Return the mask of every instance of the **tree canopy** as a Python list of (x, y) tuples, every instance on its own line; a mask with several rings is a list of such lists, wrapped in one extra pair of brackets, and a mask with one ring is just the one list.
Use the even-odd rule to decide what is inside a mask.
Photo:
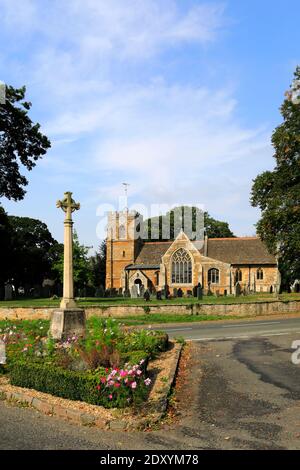
[[(209, 238), (219, 238), (234, 237), (233, 231), (231, 231), (227, 222), (220, 221), (215, 219), (208, 214), (208, 212), (202, 212), (198, 207), (179, 206), (174, 208), (170, 211), (163, 215), (145, 220), (144, 225), (144, 238), (150, 240), (151, 240), (151, 230), (154, 226), (158, 227), (159, 237), (158, 239), (164, 240), (162, 226), (165, 224), (170, 226), (170, 237), (167, 238), (171, 240), (176, 239), (177, 233), (175, 232), (181, 229), (186, 230), (185, 223), (192, 227), (192, 231), (194, 232), (198, 231), (197, 224), (197, 219), (198, 217), (204, 221), (204, 226), (205, 232)], [(189, 215), (185, 218), (186, 212)]]
[(16, 286), (23, 286), (28, 285), (41, 284), (44, 278), (48, 277), (52, 277), (52, 266), (58, 255), (61, 250), (61, 246), (52, 236), (46, 224), (36, 219), (26, 217), (8, 216), (1, 207), (0, 210), (0, 235), (1, 257), (4, 261), (0, 266), (0, 281), (3, 282), (13, 279)]
[(272, 135), (272, 143), (274, 150), (275, 168), (270, 171), (266, 171), (256, 177), (253, 183), (251, 198), (252, 205), (261, 208), (261, 217), (257, 225), (257, 232), (266, 243), (271, 252), (278, 255), (284, 284), (300, 278), (300, 155), (300, 67), (298, 66), (295, 71), (293, 83), (280, 109), (284, 121), (275, 129)]
[(0, 105), (0, 197), (5, 197), (16, 201), (24, 198), (25, 192), (24, 186), (28, 184), (26, 177), (20, 173), (20, 163), (29, 171), (36, 165), (36, 161), (47, 152), (51, 145), (47, 137), (40, 132), (40, 125), (32, 122), (28, 114), (31, 107), (31, 103), (25, 100), (26, 86), (16, 89), (11, 86), (6, 86), (5, 95), (5, 103)]

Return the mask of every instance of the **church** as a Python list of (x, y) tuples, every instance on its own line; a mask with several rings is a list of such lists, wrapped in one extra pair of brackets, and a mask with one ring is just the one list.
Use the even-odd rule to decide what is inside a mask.
[(278, 292), (280, 285), (280, 275), (276, 258), (268, 252), (266, 245), (257, 237), (215, 238), (206, 237), (199, 243), (190, 240), (184, 231), (180, 231), (174, 240), (164, 241), (146, 241), (136, 236), (138, 223), (141, 224), (141, 216), (137, 217), (137, 212), (126, 210), (108, 213), (107, 238), (106, 281), (106, 289), (112, 289), (120, 293), (131, 292), (133, 288), (139, 293), (147, 289), (152, 293), (167, 290), (170, 295), (176, 295), (179, 290), (185, 295), (193, 295), (197, 285), (201, 284), (204, 294), (226, 295), (235, 294), (237, 287), (244, 293), (270, 292)]

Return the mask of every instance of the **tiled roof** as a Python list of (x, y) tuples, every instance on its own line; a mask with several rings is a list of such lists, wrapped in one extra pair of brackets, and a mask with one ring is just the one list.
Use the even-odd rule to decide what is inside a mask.
[[(208, 247), (207, 256), (211, 258), (231, 264), (256, 264), (260, 265), (267, 264), (276, 264), (276, 260), (274, 256), (269, 253), (265, 244), (258, 237), (241, 237), (237, 238), (214, 238), (208, 239)], [(174, 241), (161, 242), (157, 242), (145, 242), (140, 251), (134, 263), (142, 266), (143, 265), (160, 265), (162, 257)]]
[(135, 261), (135, 264), (160, 264), (162, 257), (171, 245), (174, 242), (169, 241), (167, 242), (145, 242), (141, 249)]
[(274, 256), (269, 253), (265, 244), (257, 237), (241, 237), (239, 238), (224, 238), (208, 239), (208, 250), (207, 255), (208, 257), (232, 264), (276, 264), (276, 260)]

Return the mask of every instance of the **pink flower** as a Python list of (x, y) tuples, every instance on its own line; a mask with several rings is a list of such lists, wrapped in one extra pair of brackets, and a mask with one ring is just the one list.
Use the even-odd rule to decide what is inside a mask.
[(148, 378), (144, 380), (145, 385), (148, 386), (151, 384), (151, 380), (152, 379)]
[(110, 401), (111, 400), (112, 400), (113, 397), (111, 393), (109, 396)]
[(137, 384), (135, 381), (131, 383), (131, 388), (134, 389), (136, 388)]
[(117, 389), (118, 388), (120, 387), (120, 383), (119, 382), (115, 382), (114, 385)]
[(100, 380), (102, 384), (106, 383), (106, 378), (104, 377), (103, 376)]
[(99, 385), (96, 387), (99, 391), (101, 388), (101, 386)]
[(139, 377), (142, 373), (142, 371), (141, 370), (137, 370), (137, 374)]

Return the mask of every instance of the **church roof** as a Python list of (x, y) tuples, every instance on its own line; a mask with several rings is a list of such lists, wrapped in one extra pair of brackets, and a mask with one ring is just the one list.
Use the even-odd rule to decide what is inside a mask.
[(232, 264), (276, 264), (276, 258), (268, 252), (266, 245), (257, 237), (240, 237), (236, 238), (214, 238), (208, 239), (208, 246), (207, 255), (208, 257)]
[[(240, 237), (236, 238), (212, 238), (208, 239), (207, 253), (207, 257), (231, 264), (255, 264), (259, 265), (270, 264), (276, 264), (276, 258), (268, 252), (266, 245), (257, 237)], [(159, 241), (155, 242), (145, 242), (135, 260), (135, 264), (142, 265), (160, 265), (162, 257), (171, 245), (172, 245), (173, 241)], [(203, 248), (199, 251), (203, 254)]]
[(135, 264), (160, 264), (162, 257), (171, 245), (172, 245), (173, 241), (169, 241), (163, 242), (157, 241), (159, 242), (145, 242), (140, 251), (135, 261)]

